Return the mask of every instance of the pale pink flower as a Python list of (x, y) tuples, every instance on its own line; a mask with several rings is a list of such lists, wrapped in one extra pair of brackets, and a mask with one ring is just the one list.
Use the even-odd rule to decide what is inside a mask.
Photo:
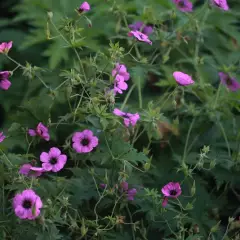
[(12, 47), (12, 41), (8, 42), (9, 43), (5, 42), (4, 42), (0, 44), (0, 53), (4, 53), (7, 54)]
[(177, 71), (173, 73), (173, 76), (177, 82), (179, 84), (184, 86), (194, 84), (194, 81), (190, 75), (189, 77), (189, 75), (182, 72)]
[(148, 36), (139, 31), (130, 31), (128, 34), (128, 36), (132, 37), (133, 36), (138, 40), (144, 42), (148, 43), (148, 44), (152, 45), (152, 43), (148, 37)]

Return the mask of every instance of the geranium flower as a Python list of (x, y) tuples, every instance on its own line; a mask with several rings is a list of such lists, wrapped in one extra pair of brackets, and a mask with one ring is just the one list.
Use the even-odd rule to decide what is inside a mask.
[(4, 132), (0, 132), (0, 143), (4, 141), (3, 140), (7, 137), (2, 133)]
[(143, 22), (137, 21), (139, 22), (136, 22), (132, 24), (129, 25), (129, 28), (134, 31), (140, 31), (144, 34), (146, 35), (150, 35), (153, 31), (153, 28), (150, 26), (145, 25)]
[(45, 171), (50, 171), (57, 172), (61, 170), (63, 168), (67, 161), (67, 157), (65, 154), (61, 154), (61, 152), (58, 148), (54, 147), (52, 147), (48, 153), (46, 152), (42, 152), (40, 156), (40, 161), (43, 162), (42, 167)]
[(90, 9), (90, 7), (89, 3), (85, 1), (86, 2), (83, 2), (80, 6), (78, 10), (80, 13), (84, 12), (88, 12)]
[(11, 85), (11, 83), (8, 79), (9, 75), (10, 77), (10, 72), (8, 71), (1, 71), (0, 74), (0, 88), (4, 90), (8, 90)]
[(122, 77), (124, 80), (125, 81), (129, 80), (130, 76), (130, 75), (127, 71), (127, 69), (125, 65), (123, 64), (121, 64), (117, 63), (115, 67), (116, 68), (112, 70), (112, 76), (115, 77), (118, 75)]
[(11, 40), (10, 42), (6, 43), (8, 42), (4, 42), (0, 44), (0, 53), (3, 53), (7, 54), (12, 47), (12, 43), (13, 43)]
[(41, 122), (37, 125), (36, 130), (32, 129), (29, 129), (28, 132), (30, 136), (35, 136), (37, 135), (43, 139), (47, 141), (51, 140), (50, 139), (50, 136), (48, 132), (48, 128), (45, 126), (44, 126)]
[(221, 9), (225, 11), (228, 11), (229, 10), (229, 6), (228, 5), (227, 0), (211, 0), (211, 3)]
[(36, 177), (41, 176), (43, 172), (44, 172), (46, 171), (42, 168), (38, 167), (34, 167), (30, 164), (23, 164), (20, 169), (19, 172), (20, 173), (27, 176), (32, 177)]
[(131, 125), (134, 127), (139, 119), (140, 119), (140, 115), (137, 113), (134, 114), (130, 113), (126, 113), (116, 108), (115, 108), (113, 112), (113, 114), (115, 114), (117, 116), (123, 117), (124, 119), (124, 123), (126, 127), (129, 127)]
[(123, 90), (127, 90), (128, 86), (129, 85), (125, 82), (123, 77), (119, 75), (118, 74), (115, 78), (114, 83), (114, 92), (115, 94), (118, 93), (122, 94), (123, 92)]
[(173, 1), (179, 10), (183, 12), (192, 12), (192, 10), (193, 4), (188, 0), (173, 0)]
[(236, 90), (240, 89), (240, 84), (235, 78), (231, 77), (227, 74), (222, 72), (219, 72), (219, 76), (222, 84), (226, 85), (229, 90), (234, 91), (238, 91)]
[(81, 132), (75, 132), (72, 138), (73, 143), (72, 147), (74, 148), (76, 152), (81, 153), (87, 153), (92, 151), (94, 147), (96, 147), (98, 144), (98, 138), (95, 136), (94, 136), (92, 131), (87, 129)]
[(135, 188), (129, 189), (128, 186), (128, 182), (124, 182), (126, 181), (122, 182), (121, 182), (120, 186), (122, 190), (122, 191), (126, 193), (126, 196), (129, 201), (133, 201), (136, 194), (137, 194), (137, 190)]
[(164, 200), (162, 204), (163, 208), (164, 207), (166, 206), (168, 202), (168, 198), (176, 198), (181, 195), (182, 191), (181, 190), (180, 184), (178, 182), (174, 183), (176, 182), (170, 182), (164, 186), (161, 190), (164, 195)]
[(189, 75), (182, 72), (177, 71), (173, 73), (173, 76), (177, 82), (179, 84), (184, 86), (194, 84), (194, 81), (190, 75), (189, 77)]
[(148, 36), (139, 31), (130, 31), (128, 34), (128, 36), (132, 37), (133, 36), (136, 38), (140, 41), (145, 42), (151, 45), (152, 45), (152, 43), (149, 39)]
[(107, 184), (101, 183), (99, 185), (100, 188), (105, 189), (107, 186)]
[(42, 202), (40, 198), (33, 190), (29, 189), (25, 190), (22, 193), (16, 194), (13, 200), (13, 206), (16, 216), (17, 216), (21, 219), (27, 219), (32, 220), (39, 216), (40, 212), (40, 210), (42, 207)]

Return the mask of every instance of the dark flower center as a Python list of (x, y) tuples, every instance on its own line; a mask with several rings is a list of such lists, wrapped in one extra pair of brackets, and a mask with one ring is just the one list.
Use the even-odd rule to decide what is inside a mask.
[(58, 158), (51, 158), (50, 161), (51, 164), (54, 165), (56, 164), (58, 160), (56, 159)]
[(180, 1), (179, 0), (178, 6), (180, 7), (184, 7), (185, 5), (185, 4), (184, 0)]
[(89, 139), (85, 138), (81, 141), (81, 143), (83, 146), (87, 146), (89, 143)]
[(29, 209), (32, 207), (32, 202), (30, 200), (26, 199), (26, 201), (25, 199), (22, 205), (24, 207), (22, 208)]
[(171, 196), (175, 196), (177, 193), (177, 191), (175, 190), (170, 190), (170, 194)]
[(226, 84), (229, 85), (227, 86), (232, 85), (232, 81), (230, 77), (227, 77), (226, 82)]

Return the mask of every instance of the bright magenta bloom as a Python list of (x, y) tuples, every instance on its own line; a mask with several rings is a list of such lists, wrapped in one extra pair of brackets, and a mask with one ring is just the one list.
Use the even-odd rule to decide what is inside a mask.
[(116, 116), (119, 116), (124, 118), (124, 123), (126, 127), (129, 127), (131, 125), (134, 127), (139, 119), (140, 119), (140, 117), (138, 113), (134, 113), (136, 114), (122, 112), (122, 111), (116, 108), (115, 108), (113, 112)]
[(88, 12), (90, 10), (90, 6), (88, 2), (84, 1), (86, 2), (83, 2), (80, 6), (78, 10), (80, 13), (83, 12)]
[(48, 128), (45, 126), (44, 126), (41, 122), (37, 125), (36, 130), (32, 129), (29, 129), (28, 132), (30, 136), (35, 136), (37, 135), (43, 139), (47, 141), (51, 140), (50, 139), (50, 136), (48, 132)]
[(114, 84), (114, 94), (118, 93), (122, 94), (124, 89), (125, 91), (128, 87), (127, 83), (124, 81), (128, 81), (130, 77), (130, 75), (127, 71), (126, 65), (117, 63), (115, 68), (112, 71), (112, 76), (115, 77)]
[(132, 37), (133, 36), (140, 41), (145, 42), (151, 45), (152, 45), (152, 43), (148, 37), (148, 36), (139, 31), (130, 31), (128, 34), (128, 36)]
[(188, 0), (173, 0), (173, 1), (176, 5), (179, 10), (183, 12), (192, 12), (192, 10), (193, 4)]
[(32, 220), (39, 216), (40, 212), (40, 210), (42, 207), (42, 202), (39, 196), (32, 190), (31, 189), (27, 189), (28, 190), (24, 190), (22, 193), (16, 194), (13, 200), (13, 206), (15, 213), (19, 218), (24, 219), (28, 219)]
[(98, 144), (98, 138), (95, 136), (94, 136), (92, 131), (87, 129), (81, 132), (75, 132), (72, 138), (73, 143), (72, 147), (74, 148), (76, 152), (81, 153), (87, 153), (92, 151)]
[(178, 182), (174, 183), (176, 182), (169, 182), (169, 183), (165, 185), (162, 189), (163, 190), (161, 190), (165, 197), (172, 198), (176, 198), (181, 195), (181, 188), (179, 183)]
[(235, 78), (231, 77), (227, 74), (222, 72), (219, 72), (219, 76), (222, 84), (226, 85), (229, 90), (234, 91), (238, 91), (236, 90), (240, 89), (240, 84)]
[(229, 6), (228, 5), (227, 0), (211, 0), (211, 3), (221, 9), (225, 11), (228, 11), (229, 10)]
[(10, 72), (8, 71), (4, 71), (0, 72), (0, 88), (4, 90), (8, 90), (11, 85), (11, 83), (8, 79), (9, 75), (10, 77)]
[(4, 139), (6, 138), (4, 134), (2, 133), (4, 132), (0, 132), (0, 143), (3, 142)]
[(4, 42), (0, 44), (0, 53), (4, 53), (7, 54), (12, 47), (12, 41), (8, 42), (9, 43), (5, 42)]
[(30, 164), (23, 164), (20, 169), (19, 172), (20, 173), (27, 176), (32, 177), (36, 177), (41, 176), (43, 172), (44, 172), (46, 171), (42, 168), (38, 167), (34, 167)]
[(67, 161), (67, 157), (65, 154), (61, 154), (61, 151), (57, 148), (56, 147), (52, 147), (49, 152), (50, 153), (42, 152), (40, 156), (40, 161), (43, 162), (42, 167), (45, 171), (50, 171), (57, 172), (61, 170), (63, 168)]
[(194, 84), (194, 81), (191, 76), (188, 75), (182, 72), (177, 71), (173, 73), (173, 76), (177, 82), (179, 84), (184, 86)]

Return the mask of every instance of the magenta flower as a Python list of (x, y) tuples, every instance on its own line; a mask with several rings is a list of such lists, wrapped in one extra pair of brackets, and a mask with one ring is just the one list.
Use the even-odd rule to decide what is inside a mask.
[(8, 79), (9, 75), (10, 77), (10, 72), (8, 71), (1, 71), (0, 74), (0, 88), (4, 90), (8, 90), (11, 85), (11, 83)]
[(45, 171), (50, 171), (57, 172), (61, 170), (63, 168), (67, 161), (67, 157), (65, 154), (61, 154), (61, 152), (58, 148), (54, 147), (52, 147), (48, 153), (46, 152), (42, 152), (40, 156), (40, 161), (43, 162), (42, 167)]
[(219, 76), (222, 84), (226, 85), (229, 90), (234, 91), (238, 91), (236, 90), (240, 89), (240, 84), (235, 78), (231, 77), (227, 74), (222, 72), (219, 72)]
[(95, 136), (94, 136), (92, 131), (87, 129), (81, 132), (75, 132), (72, 138), (73, 143), (72, 147), (74, 148), (76, 152), (81, 153), (87, 153), (92, 151), (94, 147), (96, 147), (98, 144), (98, 138)]
[(127, 90), (128, 86), (129, 85), (125, 82), (123, 77), (119, 75), (118, 74), (115, 78), (114, 83), (114, 94), (118, 93), (122, 94), (123, 92), (123, 90)]
[(31, 136), (35, 136), (37, 135), (43, 139), (47, 141), (51, 140), (50, 139), (50, 136), (48, 132), (48, 128), (45, 126), (40, 122), (37, 126), (36, 129), (37, 130), (31, 129), (28, 130), (28, 134)]
[(127, 198), (129, 201), (133, 201), (136, 194), (137, 194), (137, 190), (134, 188), (130, 189), (129, 189), (127, 193)]
[(125, 65), (123, 64), (121, 64), (117, 63), (115, 67), (116, 68), (112, 70), (112, 76), (115, 77), (119, 75), (122, 79), (123, 77), (124, 82), (125, 81), (129, 80), (130, 76), (130, 75), (127, 71), (127, 69)]
[(141, 31), (143, 34), (147, 35), (149, 35), (153, 32), (153, 28), (150, 26), (145, 25), (143, 22), (137, 21), (139, 22), (135, 22), (134, 24), (129, 25), (129, 28), (134, 31)]
[(0, 143), (4, 141), (3, 140), (7, 137), (2, 133), (4, 132), (0, 132)]
[(228, 11), (229, 10), (229, 6), (228, 5), (227, 0), (211, 0), (211, 3), (221, 9), (225, 11)]
[(90, 9), (90, 7), (89, 3), (85, 1), (86, 2), (83, 2), (80, 6), (78, 10), (80, 13), (84, 12), (88, 12)]
[(100, 186), (99, 187), (103, 189), (105, 189), (107, 186), (107, 184), (102, 183), (98, 185)]
[(182, 72), (177, 71), (173, 73), (173, 76), (177, 82), (179, 84), (184, 86), (194, 84), (194, 81), (191, 76), (188, 75)]
[(122, 112), (122, 111), (116, 108), (115, 108), (113, 112), (113, 114), (115, 114), (117, 116), (123, 117), (124, 119), (124, 123), (126, 127), (129, 127), (131, 125), (134, 127), (139, 119), (140, 119), (140, 115), (138, 113), (134, 113), (136, 114)]
[(4, 42), (0, 44), (0, 53), (4, 53), (7, 54), (12, 47), (12, 41), (8, 42), (9, 43), (5, 42)]
[(176, 182), (170, 182), (164, 186), (161, 190), (164, 195), (164, 199), (162, 205), (164, 207), (166, 206), (168, 202), (168, 198), (176, 198), (181, 195), (182, 191), (181, 190), (180, 184), (178, 182), (174, 183)]
[(145, 42), (151, 45), (152, 45), (152, 43), (148, 37), (148, 36), (139, 31), (130, 31), (128, 34), (128, 36), (132, 37), (133, 36), (140, 41)]
[(192, 10), (193, 4), (188, 0), (173, 0), (174, 3), (180, 11), (185, 12), (192, 12)]
[(27, 176), (32, 177), (36, 177), (41, 176), (43, 172), (45, 172), (43, 168), (38, 167), (34, 167), (30, 164), (23, 164), (20, 169), (19, 172), (20, 173)]
[(24, 190), (22, 193), (16, 194), (13, 200), (13, 206), (16, 216), (17, 216), (21, 219), (27, 219), (32, 220), (39, 216), (40, 212), (40, 208), (41, 209), (43, 205), (41, 200), (39, 196), (32, 190), (30, 189), (26, 189), (28, 190)]

